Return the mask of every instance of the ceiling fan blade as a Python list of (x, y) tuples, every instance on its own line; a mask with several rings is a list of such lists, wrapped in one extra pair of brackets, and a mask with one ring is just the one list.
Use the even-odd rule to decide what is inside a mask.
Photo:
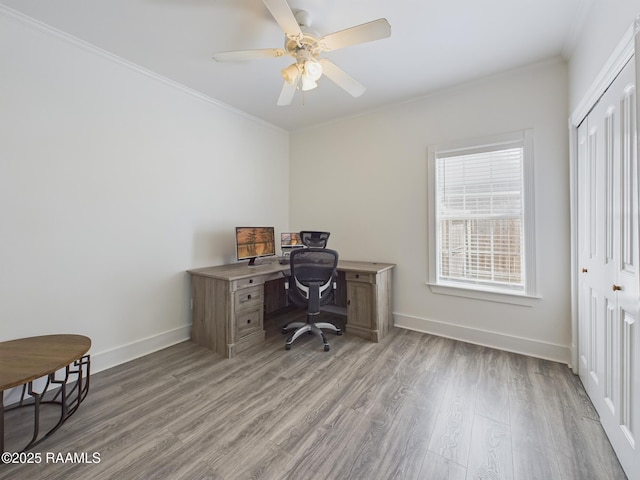
[(302, 37), (302, 32), (298, 23), (291, 9), (285, 0), (263, 0), (263, 2), (283, 31), (290, 38), (298, 38)]
[(286, 81), (284, 82), (277, 104), (279, 106), (286, 106), (291, 104), (297, 88), (297, 85), (301, 76), (299, 71), (292, 83)]
[(280, 49), (256, 49), (252, 50), (246, 50), (236, 51), (220, 52), (213, 55), (213, 60), (220, 62), (243, 61), (252, 60), (262, 58), (279, 57), (285, 54), (284, 50)]
[(323, 74), (354, 97), (359, 97), (366, 91), (366, 87), (361, 84), (350, 76), (343, 70), (328, 59), (324, 58), (319, 60), (322, 66)]
[(364, 43), (389, 37), (391, 34), (391, 28), (389, 23), (386, 19), (383, 18), (356, 26), (330, 34), (320, 39), (321, 48), (326, 51), (334, 50), (357, 44)]

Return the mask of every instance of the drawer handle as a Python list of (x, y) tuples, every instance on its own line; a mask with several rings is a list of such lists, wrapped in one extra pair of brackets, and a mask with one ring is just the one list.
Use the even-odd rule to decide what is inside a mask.
[(247, 322), (247, 324), (250, 324), (251, 323), (251, 319), (248, 319)]
[(248, 300), (252, 298), (251, 294), (248, 294), (247, 297)]
[(249, 279), (249, 283), (253, 283), (253, 279)]
[(360, 278), (360, 275), (358, 274), (355, 275), (356, 278)]

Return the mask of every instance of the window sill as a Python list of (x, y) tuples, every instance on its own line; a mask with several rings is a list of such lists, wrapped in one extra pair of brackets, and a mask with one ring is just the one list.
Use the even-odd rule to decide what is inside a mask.
[(444, 285), (440, 284), (426, 283), (433, 293), (489, 301), (530, 307), (535, 306), (542, 297), (516, 293), (498, 292), (488, 291), (458, 286)]

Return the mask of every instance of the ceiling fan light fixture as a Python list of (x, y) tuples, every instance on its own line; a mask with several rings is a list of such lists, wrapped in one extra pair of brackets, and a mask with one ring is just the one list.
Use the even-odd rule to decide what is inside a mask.
[(299, 68), (297, 64), (293, 64), (281, 70), (281, 74), (284, 80), (289, 84), (293, 84), (296, 80), (299, 74)]
[(319, 62), (314, 59), (309, 59), (304, 62), (303, 67), (303, 72), (301, 82), (301, 90), (304, 91), (312, 90), (318, 86), (316, 82), (322, 75), (323, 71), (322, 66)]
[(319, 79), (322, 75), (322, 66), (318, 61), (314, 60), (307, 60), (304, 64), (304, 76), (311, 79), (314, 82)]
[(312, 79), (307, 76), (303, 76), (301, 80), (301, 90), (304, 91), (308, 91), (313, 89), (317, 87), (318, 86), (316, 82)]

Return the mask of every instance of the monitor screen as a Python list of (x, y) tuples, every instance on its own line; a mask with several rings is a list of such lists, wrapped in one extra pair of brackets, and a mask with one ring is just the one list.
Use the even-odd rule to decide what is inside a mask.
[(253, 265), (256, 257), (272, 256), (276, 254), (275, 249), (275, 240), (274, 227), (236, 227), (236, 247), (238, 260), (250, 260), (249, 264)]
[(301, 240), (299, 232), (290, 232), (288, 233), (281, 233), (281, 248), (286, 248), (303, 247), (303, 244)]

